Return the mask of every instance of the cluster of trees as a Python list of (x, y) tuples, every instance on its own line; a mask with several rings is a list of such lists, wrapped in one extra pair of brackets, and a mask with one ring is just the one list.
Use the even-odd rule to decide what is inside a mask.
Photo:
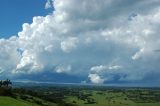
[(0, 96), (12, 96), (12, 88), (9, 86), (13, 83), (9, 80), (8, 79), (4, 80), (0, 80)]
[(12, 85), (12, 82), (8, 79), (4, 80), (0, 80), (0, 87), (9, 87), (7, 86)]

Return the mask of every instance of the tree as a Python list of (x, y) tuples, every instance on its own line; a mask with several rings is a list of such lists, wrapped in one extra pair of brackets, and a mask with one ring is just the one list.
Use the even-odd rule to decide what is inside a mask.
[(3, 82), (5, 87), (6, 85), (7, 87), (13, 83), (11, 81), (7, 79), (8, 80), (6, 80)]
[(12, 85), (12, 82), (8, 79), (7, 79), (3, 81), (1, 79), (0, 83), (0, 87), (4, 86), (7, 87), (10, 85)]
[(0, 82), (0, 88), (3, 84), (3, 81), (1, 79)]
[(7, 96), (12, 95), (12, 91), (11, 87), (7, 87), (13, 83), (11, 81), (7, 79), (8, 80), (0, 80), (0, 95)]

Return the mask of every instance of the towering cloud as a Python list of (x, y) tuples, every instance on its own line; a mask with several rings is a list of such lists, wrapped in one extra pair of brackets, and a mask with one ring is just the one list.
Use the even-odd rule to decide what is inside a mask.
[[(19, 32), (17, 37), (14, 36), (8, 39), (0, 39), (0, 74), (7, 76), (9, 72), (12, 78), (18, 75), (23, 74), (30, 76), (33, 74), (46, 73), (52, 73), (53, 75), (62, 74), (72, 77), (81, 77), (80, 82), (86, 80), (93, 83), (104, 83), (112, 81), (119, 82), (137, 81), (138, 82), (150, 82), (155, 81), (160, 82), (158, 75), (160, 75), (159, 69), (160, 55), (159, 53), (154, 51), (159, 49), (160, 42), (159, 31), (160, 22), (159, 20), (160, 14), (159, 1), (155, 0), (150, 1), (142, 0), (135, 0), (133, 1), (123, 0), (53, 0), (55, 1), (48, 0), (45, 7), (46, 8), (54, 7), (53, 13), (44, 17), (42, 16), (33, 17), (33, 21), (31, 24), (25, 23), (23, 25), (23, 30)], [(152, 78), (153, 73), (155, 78)]]

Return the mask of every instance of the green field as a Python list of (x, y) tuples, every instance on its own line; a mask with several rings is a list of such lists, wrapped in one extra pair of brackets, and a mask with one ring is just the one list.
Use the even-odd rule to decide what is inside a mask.
[(13, 88), (6, 88), (2, 87), (0, 90), (1, 95), (4, 94), (7, 96), (0, 96), (0, 106), (160, 106), (160, 89), (158, 88), (118, 88), (114, 87), (110, 88), (106, 87), (86, 86), (58, 86), (60, 87), (54, 86), (50, 87), (44, 86), (32, 86), (31, 87)]
[[(126, 96), (127, 95), (121, 92), (116, 92), (100, 91), (91, 91), (93, 90), (89, 91), (82, 91), (83, 95), (84, 94), (92, 95), (87, 97), (90, 99), (92, 99), (96, 102), (94, 103), (88, 103), (88, 99), (82, 100), (74, 96), (70, 96), (66, 97), (65, 101), (69, 103), (71, 103), (75, 104), (79, 106), (160, 106), (160, 101), (158, 102), (154, 102), (153, 100), (153, 102), (145, 100), (140, 102), (136, 101), (138, 102), (132, 100)], [(145, 96), (147, 96), (146, 94)], [(138, 98), (138, 95), (137, 96)]]
[[(13, 98), (10, 97), (0, 96), (0, 106), (33, 106), (32, 104), (26, 102), (21, 100), (17, 100)], [(35, 105), (34, 103), (34, 106), (38, 106), (39, 105)]]
[(28, 99), (24, 100), (19, 98), (15, 98), (17, 99), (11, 97), (5, 96), (0, 96), (0, 106), (58, 106), (54, 103), (53, 103), (46, 101), (40, 99), (35, 97), (32, 97), (32, 99)]

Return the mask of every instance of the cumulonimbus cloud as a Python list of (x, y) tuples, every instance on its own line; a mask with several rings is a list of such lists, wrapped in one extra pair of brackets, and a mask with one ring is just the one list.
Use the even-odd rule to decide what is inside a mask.
[[(52, 3), (54, 7), (53, 13), (46, 16), (41, 16), (33, 17), (33, 21), (31, 24), (25, 23), (23, 25), (23, 30), (18, 33), (18, 36), (14, 36), (8, 39), (0, 39), (0, 63), (1, 75), (8, 75), (4, 73), (11, 73), (11, 76), (15, 76), (19, 73), (24, 73), (28, 74), (45, 72), (46, 70), (55, 73), (63, 73), (75, 76), (82, 76), (88, 78), (88, 76), (93, 83), (102, 83), (106, 81), (115, 80), (115, 76), (120, 76), (116, 80), (126, 81), (135, 80), (137, 76), (140, 80), (144, 80), (151, 71), (160, 74), (158, 71), (160, 68), (158, 64), (160, 56), (159, 54), (155, 54), (154, 50), (158, 50), (160, 45), (159, 34), (159, 28), (160, 24), (159, 20), (160, 14), (160, 9), (157, 4), (159, 4), (160, 2), (156, 1), (135, 0), (135, 1), (122, 0), (118, 1), (114, 0), (102, 0), (98, 1), (92, 0), (57, 0), (51, 1), (49, 0), (46, 5), (46, 8), (50, 8)], [(103, 73), (92, 73), (90, 72), (95, 69), (104, 70), (112, 70), (121, 69), (118, 71), (111, 71)], [(123, 9), (123, 4), (127, 5)], [(102, 66), (104, 65), (112, 65), (110, 66)], [(110, 80), (107, 79), (111, 76)]]

